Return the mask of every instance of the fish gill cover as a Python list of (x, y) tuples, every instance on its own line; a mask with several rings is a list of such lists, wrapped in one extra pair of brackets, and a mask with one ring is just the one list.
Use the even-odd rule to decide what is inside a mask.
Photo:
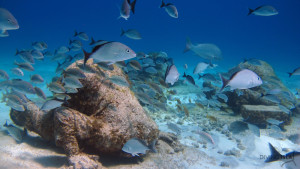
[[(53, 147), (45, 145), (50, 151), (40, 155), (39, 147), (31, 147), (37, 144), (32, 132), (36, 132), (43, 138), (55, 142), (57, 146), (64, 147), (67, 157), (59, 162), (50, 160), (46, 163), (57, 168), (69, 165), (79, 168), (84, 167), (88, 168), (111, 167), (101, 158), (113, 152), (124, 160), (114, 165), (121, 166), (132, 159), (149, 158), (149, 160), (135, 166), (153, 169), (152, 161), (162, 168), (192, 168), (207, 167), (254, 168), (253, 163), (261, 168), (277, 168), (282, 165), (297, 168), (298, 161), (283, 164), (279, 162), (267, 164), (263, 158), (269, 155), (269, 142), (278, 150), (287, 150), (279, 153), (299, 152), (300, 135), (299, 130), (299, 83), (300, 23), (296, 22), (300, 16), (300, 1), (239, 1), (229, 0), (197, 1), (159, 0), (153, 1), (131, 0), (105, 1), (38, 1), (16, 1), (0, 0), (0, 93), (2, 97), (0, 123), (4, 125), (6, 120), (12, 119), (3, 129), (1, 140), (9, 140), (8, 134), (18, 141), (8, 147), (5, 142), (0, 144), (0, 163), (15, 166), (23, 163), (24, 167), (41, 168), (47, 167), (41, 159), (39, 163), (34, 157), (52, 156)], [(73, 126), (76, 130), (69, 135), (66, 127), (74, 121), (78, 124), (87, 124), (87, 129), (80, 125)], [(139, 151), (129, 151), (126, 143), (135, 138), (139, 139), (140, 147), (134, 145), (128, 146)], [(100, 161), (90, 157), (87, 148), (94, 148), (97, 155), (101, 151)], [(109, 127), (111, 134), (105, 135), (105, 125), (117, 124), (118, 130)], [(128, 108), (120, 109), (126, 102), (130, 105), (137, 105), (129, 111)], [(23, 128), (30, 130), (28, 136), (20, 137)], [(23, 157), (22, 152), (32, 154), (27, 163)], [(158, 149), (157, 154), (147, 150), (153, 146)], [(74, 114), (73, 120), (66, 115)], [(90, 135), (89, 130), (98, 131)], [(94, 124), (88, 121), (98, 119)], [(142, 128), (149, 125), (151, 129)], [(157, 125), (160, 131), (158, 136)], [(144, 116), (145, 110), (148, 116)]]

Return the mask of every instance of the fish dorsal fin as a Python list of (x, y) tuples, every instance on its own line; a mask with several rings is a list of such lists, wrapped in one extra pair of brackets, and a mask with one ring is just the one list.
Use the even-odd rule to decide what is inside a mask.
[(102, 44), (101, 44), (94, 47), (92, 51), (92, 53), (96, 52), (96, 51), (105, 45), (109, 43), (110, 43), (112, 42), (107, 42)]
[[(135, 0), (130, 4), (129, 2), (131, 9), (131, 10), (134, 15), (135, 11), (135, 8), (136, 0)], [(130, 0), (128, 0), (128, 1), (129, 1)]]
[(269, 147), (271, 152), (271, 156), (266, 160), (264, 161), (268, 163), (269, 162), (277, 161), (277, 160), (281, 159), (282, 155), (273, 147), (271, 143), (269, 143)]

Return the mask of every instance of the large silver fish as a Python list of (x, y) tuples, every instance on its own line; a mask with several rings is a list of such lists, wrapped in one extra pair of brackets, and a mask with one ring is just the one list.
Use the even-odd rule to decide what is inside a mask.
[(273, 6), (267, 5), (262, 5), (264, 6), (260, 6), (255, 9), (254, 10), (249, 8), (249, 12), (248, 15), (255, 14), (253, 15), (262, 16), (270, 16), (277, 15), (278, 13), (278, 12)]
[(187, 38), (186, 47), (184, 51), (185, 52), (189, 51), (189, 50), (193, 51), (196, 55), (204, 59), (210, 60), (220, 60), (222, 59), (222, 55), (221, 51), (216, 45), (207, 43), (200, 44), (194, 45), (191, 42), (189, 38)]
[(199, 74), (203, 72), (208, 68), (209, 64), (208, 64), (204, 62), (199, 62), (195, 68), (193, 72), (193, 74)]
[(227, 86), (231, 86), (231, 90), (238, 89), (247, 89), (255, 87), (260, 85), (263, 83), (260, 77), (254, 72), (248, 69), (244, 69), (235, 73), (231, 76), (229, 80), (226, 80), (221, 74), (220, 76), (222, 80), (223, 84), (222, 88), (219, 90), (221, 91)]
[(0, 31), (2, 34), (7, 30), (14, 30), (19, 29), (19, 25), (16, 19), (7, 9), (1, 8), (0, 9)]
[(136, 53), (131, 49), (127, 46), (119, 42), (108, 42), (101, 45), (95, 46), (92, 51), (91, 53), (88, 53), (84, 50), (83, 49), (84, 55), (84, 66), (85, 64), (89, 58), (93, 58), (95, 63), (104, 62), (108, 62), (111, 64), (115, 63), (115, 62), (127, 60), (132, 58), (136, 57)]
[(170, 83), (172, 85), (176, 82), (178, 81), (180, 75), (175, 65), (172, 65), (168, 67), (165, 74), (165, 83)]
[(3, 126), (6, 128), (10, 136), (11, 136), (19, 143), (21, 143), (26, 135), (27, 135), (27, 129), (26, 131), (25, 127), (23, 131), (19, 128), (11, 124), (7, 124), (7, 121)]
[(123, 1), (120, 11), (120, 15), (119, 19), (121, 17), (125, 19), (126, 21), (130, 16), (130, 12), (131, 10), (134, 15), (135, 9), (136, 0), (135, 0), (131, 3), (130, 4), (130, 0), (123, 0)]
[(137, 138), (133, 138), (129, 140), (124, 144), (124, 145), (122, 149), (124, 152), (129, 153), (133, 156), (140, 156), (137, 154), (146, 154), (146, 151), (149, 150), (150, 150), (144, 141)]
[(169, 3), (165, 4), (163, 0), (162, 0), (162, 4), (161, 4), (160, 8), (165, 8), (165, 10), (169, 15), (170, 16), (174, 18), (178, 18), (178, 12), (176, 6), (171, 3)]

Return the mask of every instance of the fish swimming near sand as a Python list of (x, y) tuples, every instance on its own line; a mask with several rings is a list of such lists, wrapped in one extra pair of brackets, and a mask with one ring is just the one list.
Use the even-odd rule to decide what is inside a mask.
[(299, 67), (295, 69), (294, 69), (292, 73), (288, 73), (290, 78), (292, 76), (295, 75), (300, 75), (300, 67)]
[(174, 18), (178, 18), (178, 13), (177, 9), (175, 5), (171, 3), (167, 3), (167, 4), (162, 0), (162, 2), (160, 8), (165, 8), (165, 10), (168, 14), (170, 16)]
[(278, 12), (273, 6), (267, 5), (262, 5), (264, 6), (260, 6), (255, 9), (254, 10), (249, 8), (249, 11), (248, 16), (252, 14), (254, 15), (261, 16), (270, 16), (277, 15), (278, 13)]
[(45, 110), (46, 111), (51, 110), (56, 108), (61, 107), (61, 106), (64, 102), (65, 101), (60, 101), (56, 100), (52, 99), (54, 100), (49, 100), (44, 103), (41, 108), (41, 110)]
[(270, 142), (269, 144), (269, 149), (270, 147), (271, 155), (264, 161), (267, 163), (278, 161), (281, 161), (285, 163), (281, 164), (282, 167), (283, 165), (288, 169), (299, 169), (300, 163), (300, 152), (294, 151), (288, 153), (284, 155), (280, 154), (274, 147)]
[(129, 140), (124, 144), (124, 145), (122, 149), (123, 151), (132, 155), (133, 156), (139, 156), (139, 154), (146, 154), (146, 151), (151, 149), (146, 145), (145, 141), (142, 140), (137, 138), (133, 138)]
[(129, 87), (130, 85), (126, 79), (127, 78), (125, 78), (122, 76), (111, 76), (109, 79), (111, 82), (117, 85), (125, 87)]
[(6, 123), (3, 125), (7, 130), (10, 136), (11, 136), (18, 142), (16, 143), (21, 143), (26, 135), (27, 135), (27, 130), (25, 127), (24, 130), (22, 130), (19, 128), (11, 124), (8, 124), (6, 120)]
[(175, 65), (170, 65), (172, 66), (168, 66), (165, 74), (165, 82), (166, 84), (170, 83), (171, 85), (175, 85), (173, 84), (178, 81), (180, 75)]
[(223, 84), (221, 89), (219, 90), (222, 91), (226, 86), (230, 86), (231, 90), (238, 89), (247, 89), (259, 86), (263, 83), (260, 77), (254, 72), (248, 69), (243, 69), (239, 71), (238, 71), (231, 76), (230, 79), (227, 80), (220, 74)]
[(101, 45), (95, 46), (92, 51), (91, 53), (88, 53), (84, 50), (83, 49), (84, 55), (84, 66), (89, 58), (93, 58), (95, 63), (103, 62), (107, 62), (110, 64), (112, 64), (119, 61), (122, 61), (130, 59), (136, 57), (136, 53), (131, 49), (127, 46), (119, 42), (108, 42)]

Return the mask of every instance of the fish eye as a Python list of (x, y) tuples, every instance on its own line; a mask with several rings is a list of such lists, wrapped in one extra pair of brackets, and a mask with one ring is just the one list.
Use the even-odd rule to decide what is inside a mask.
[(9, 22), (11, 22), (11, 20), (9, 19), (6, 20)]
[(130, 52), (129, 49), (126, 49), (126, 53), (129, 53)]
[(259, 76), (258, 79), (259, 80), (260, 80)]

